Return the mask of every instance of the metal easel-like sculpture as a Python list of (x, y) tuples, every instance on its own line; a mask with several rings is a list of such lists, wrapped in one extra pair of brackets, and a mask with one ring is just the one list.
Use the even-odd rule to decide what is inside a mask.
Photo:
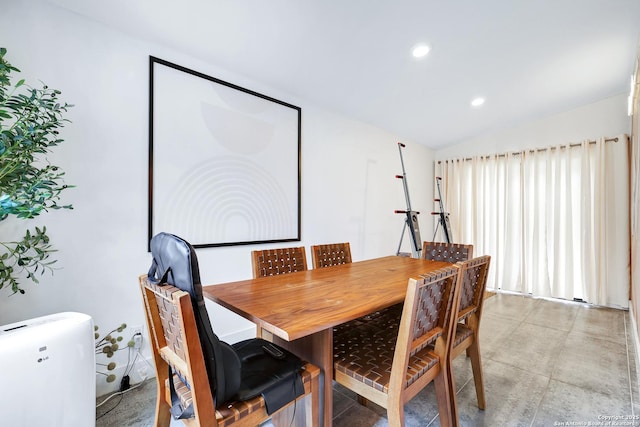
[(436, 177), (436, 181), (438, 193), (438, 198), (433, 201), (438, 202), (439, 206), (439, 212), (433, 212), (430, 214), (439, 216), (438, 221), (435, 228), (434, 235), (432, 241), (434, 241), (438, 231), (438, 227), (442, 227), (444, 237), (447, 243), (451, 243), (452, 239), (449, 218), (449, 213), (444, 211), (444, 207), (441, 194), (440, 181), (443, 179), (440, 177)]
[(412, 210), (410, 200), (406, 175), (403, 159), (402, 149), (406, 146), (398, 141), (398, 146), (402, 168), (403, 175), (396, 175), (396, 178), (403, 179), (403, 184), (407, 208), (406, 210), (395, 210), (394, 213), (402, 213), (406, 215), (401, 236), (396, 255), (399, 255), (403, 239), (405, 232), (408, 227), (411, 240), (412, 256), (414, 258), (420, 258), (421, 256), (422, 247), (418, 220), (417, 215), (420, 213)]

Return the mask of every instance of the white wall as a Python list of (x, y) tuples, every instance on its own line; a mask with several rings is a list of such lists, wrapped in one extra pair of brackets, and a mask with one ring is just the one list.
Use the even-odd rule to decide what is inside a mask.
[[(396, 253), (404, 218), (393, 214), (393, 209), (403, 209), (405, 204), (401, 181), (393, 177), (402, 172), (397, 147), (398, 137), (375, 127), (327, 112), (294, 94), (280, 92), (249, 78), (157, 45), (133, 38), (50, 5), (34, 1), (4, 0), (1, 17), (2, 45), (8, 49), (7, 60), (22, 70), (21, 76), (35, 84), (39, 79), (63, 92), (62, 99), (75, 105), (68, 114), (72, 122), (62, 131), (66, 142), (50, 157), (66, 171), (67, 183), (78, 186), (64, 193), (63, 202), (74, 204), (74, 211), (53, 211), (30, 224), (45, 223), (56, 249), (59, 268), (54, 275), (43, 275), (40, 285), (24, 284), (27, 294), (10, 296), (6, 289), (0, 290), (0, 325), (60, 311), (78, 311), (90, 314), (103, 331), (125, 322), (130, 326), (143, 325), (144, 319), (137, 277), (148, 270), (151, 258), (147, 251), (148, 65), (151, 54), (302, 107), (302, 239), (300, 245), (350, 240), (354, 261)], [(202, 281), (208, 284), (251, 278), (250, 251), (262, 245), (203, 249), (198, 250)], [(414, 210), (432, 211), (433, 152), (423, 146), (403, 140), (407, 144), (405, 162)], [(253, 325), (211, 302), (208, 306), (215, 332), (229, 342), (254, 334)], [(0, 222), (0, 237), (16, 226), (14, 219)], [(425, 236), (432, 232), (431, 218), (422, 218), (421, 225)], [(104, 383), (98, 382), (98, 396), (111, 388)], [(120, 354), (118, 364), (122, 367), (127, 361)], [(145, 344), (143, 354), (149, 358), (149, 348)], [(292, 246), (296, 243), (267, 246)]]
[[(482, 155), (498, 154), (532, 148), (552, 146), (569, 143), (576, 143), (586, 140), (593, 140), (600, 137), (616, 136), (620, 134), (630, 134), (630, 120), (627, 114), (627, 92), (619, 95), (548, 117), (533, 121), (488, 135), (479, 136), (436, 151), (436, 160), (441, 160)], [(480, 109), (477, 113), (482, 114)]]

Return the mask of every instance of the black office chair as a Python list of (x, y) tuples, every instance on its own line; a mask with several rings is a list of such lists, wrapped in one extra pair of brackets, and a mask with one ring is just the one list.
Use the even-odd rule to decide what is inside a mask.
[(319, 412), (319, 368), (304, 362), (286, 350), (262, 339), (250, 339), (231, 345), (219, 340), (212, 329), (204, 302), (196, 255), (192, 245), (176, 236), (164, 232), (153, 237), (151, 244), (153, 262), (148, 274), (140, 277), (148, 328), (155, 358), (158, 395), (156, 406), (156, 425), (169, 426), (170, 416), (200, 425), (227, 425), (231, 424), (256, 425), (299, 398), (311, 393), (311, 407), (307, 418), (308, 424), (317, 425)]

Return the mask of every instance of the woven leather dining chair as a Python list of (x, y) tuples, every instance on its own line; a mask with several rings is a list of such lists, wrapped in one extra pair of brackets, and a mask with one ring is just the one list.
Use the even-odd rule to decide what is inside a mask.
[[(342, 243), (311, 245), (312, 263), (314, 269), (330, 267), (350, 263), (352, 262), (352, 260), (349, 241)], [(352, 328), (354, 325), (371, 318), (371, 316), (366, 316), (342, 324), (334, 326), (334, 331), (345, 328)]]
[[(462, 281), (460, 295), (460, 303), (458, 313), (458, 318), (451, 356), (452, 361), (465, 351), (471, 362), (478, 405), (479, 409), (485, 409), (486, 405), (483, 382), (481, 355), (479, 344), (479, 329), (490, 261), (490, 256), (482, 256), (457, 264), (461, 267)], [(457, 412), (457, 406), (454, 401), (453, 409)], [(451, 383), (453, 388), (455, 383), (452, 376)]]
[[(315, 245), (311, 246), (313, 269), (324, 268), (351, 263), (352, 259), (350, 249), (350, 243), (346, 242), (344, 243), (339, 243)], [(385, 308), (345, 323), (334, 326), (334, 333), (340, 333), (339, 330), (344, 329), (350, 329), (364, 323), (371, 321), (385, 322), (387, 320), (381, 320), (382, 317), (389, 316), (395, 316), (399, 318), (402, 310), (402, 303), (393, 306)], [(365, 403), (363, 399), (360, 399), (361, 403)]]
[(453, 266), (425, 275), (419, 279), (409, 279), (405, 301), (399, 324), (395, 327), (389, 327), (378, 322), (368, 322), (350, 330), (346, 329), (334, 335), (334, 378), (337, 382), (387, 410), (389, 425), (395, 427), (404, 425), (404, 404), (433, 381), (437, 399), (441, 426), (454, 425), (451, 403), (455, 401), (449, 383), (448, 369), (450, 345), (453, 334), (459, 303), (461, 276), (459, 267)]
[[(307, 270), (306, 252), (304, 247), (292, 247), (290, 248), (285, 248), (256, 250), (252, 251), (252, 266), (253, 278), (265, 277), (290, 273)], [(257, 326), (256, 333), (256, 337), (260, 338), (264, 336), (261, 328)]]
[[(464, 261), (471, 259), (473, 252), (473, 245), (439, 242), (431, 242), (423, 241), (422, 258), (435, 261), (443, 261), (453, 263)], [(402, 311), (402, 303), (385, 308), (377, 313), (378, 317), (382, 317), (386, 318), (382, 322), (398, 322)]]
[(352, 262), (352, 260), (349, 241), (343, 243), (323, 244), (311, 246), (312, 258), (312, 265), (314, 269), (321, 268), (350, 263)]
[(253, 277), (256, 278), (290, 273), (307, 270), (306, 252), (304, 247), (293, 247), (291, 248), (285, 248), (258, 250), (252, 251), (252, 257)]
[[(190, 294), (170, 285), (155, 285), (148, 280), (147, 275), (142, 275), (139, 280), (144, 302), (147, 325), (151, 338), (156, 369), (157, 393), (155, 420), (155, 427), (169, 427), (171, 420), (171, 409), (172, 404), (169, 377), (169, 366), (174, 370), (173, 380), (177, 396), (183, 408), (192, 405), (193, 413), (191, 417), (182, 420), (188, 426), (255, 426), (270, 418), (263, 397), (259, 396), (246, 401), (234, 401), (216, 410), (208, 377)], [(296, 404), (297, 400), (310, 396), (305, 402), (306, 426), (317, 426), (319, 417), (319, 368), (307, 363), (301, 373), (305, 394), (283, 407), (280, 411)]]
[(461, 261), (470, 260), (473, 256), (473, 245), (441, 242), (431, 242), (423, 241), (422, 257), (425, 259), (455, 263)]

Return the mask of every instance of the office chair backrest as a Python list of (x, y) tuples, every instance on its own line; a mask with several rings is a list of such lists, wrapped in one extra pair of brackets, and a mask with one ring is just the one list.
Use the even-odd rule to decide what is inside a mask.
[(226, 374), (240, 371), (241, 363), (236, 353), (230, 345), (221, 341), (213, 331), (205, 305), (200, 278), (197, 257), (194, 249), (189, 243), (174, 235), (166, 233), (159, 233), (152, 238), (151, 242), (152, 264), (148, 274), (149, 281), (155, 284), (166, 283), (174, 286), (190, 294), (199, 335), (204, 356), (212, 394), (218, 407), (227, 401), (236, 394), (240, 386), (240, 375)]

